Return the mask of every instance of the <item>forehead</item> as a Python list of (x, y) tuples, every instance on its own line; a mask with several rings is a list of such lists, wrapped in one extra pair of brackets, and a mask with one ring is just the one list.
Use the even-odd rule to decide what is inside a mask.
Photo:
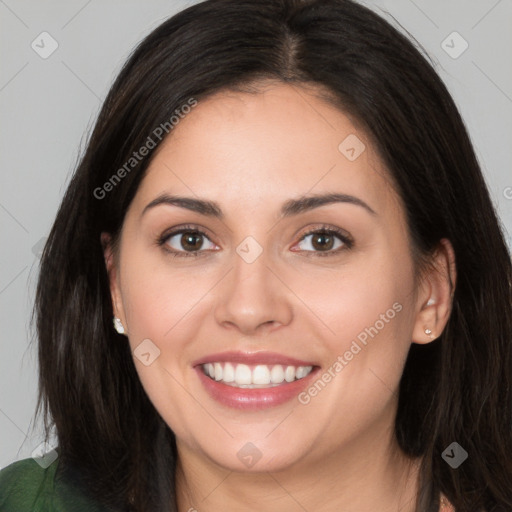
[(367, 137), (343, 112), (317, 97), (313, 91), (294, 85), (274, 84), (254, 93), (223, 91), (198, 102), (197, 106), (180, 121), (158, 149), (134, 200), (134, 207), (142, 208), (157, 195), (163, 192), (213, 199), (225, 206), (225, 211), (240, 208), (241, 204), (250, 209), (278, 207), (289, 198), (311, 193), (338, 192), (355, 195), (371, 205), (374, 210), (383, 211), (399, 202), (387, 173)]

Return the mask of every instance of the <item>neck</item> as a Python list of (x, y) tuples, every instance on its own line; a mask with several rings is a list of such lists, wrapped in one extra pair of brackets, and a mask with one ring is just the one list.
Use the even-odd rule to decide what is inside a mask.
[(328, 455), (304, 457), (301, 461), (284, 470), (273, 472), (236, 472), (223, 468), (208, 460), (206, 456), (189, 451), (186, 447), (178, 445), (179, 459), (176, 477), (176, 488), (179, 512), (218, 512), (228, 510), (283, 512), (295, 512), (301, 510), (315, 510), (316, 512), (366, 510), (414, 512), (418, 486), (419, 460), (410, 459), (402, 453), (391, 434), (386, 441), (374, 438), (354, 440), (339, 450), (334, 450)]

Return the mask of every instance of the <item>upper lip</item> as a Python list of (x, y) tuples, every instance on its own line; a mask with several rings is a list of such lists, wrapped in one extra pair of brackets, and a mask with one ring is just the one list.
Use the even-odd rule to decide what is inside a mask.
[(295, 358), (272, 352), (264, 351), (255, 352), (227, 351), (224, 352), (212, 354), (199, 359), (192, 363), (194, 367), (197, 366), (209, 363), (222, 362), (228, 362), (239, 363), (249, 365), (255, 365), (259, 364), (272, 365), (305, 366), (316, 366), (315, 364), (309, 361), (300, 360)]

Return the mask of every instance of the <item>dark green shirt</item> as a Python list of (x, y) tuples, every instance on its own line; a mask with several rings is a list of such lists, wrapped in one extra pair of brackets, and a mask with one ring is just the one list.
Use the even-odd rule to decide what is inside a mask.
[(34, 459), (30, 458), (13, 463), (0, 471), (0, 512), (107, 512), (106, 508), (96, 503), (85, 495), (77, 483), (60, 475), (57, 471), (59, 459), (53, 462), (48, 468), (43, 469)]

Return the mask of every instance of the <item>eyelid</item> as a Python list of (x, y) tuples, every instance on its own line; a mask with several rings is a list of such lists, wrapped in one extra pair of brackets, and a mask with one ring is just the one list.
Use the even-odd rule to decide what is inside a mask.
[[(319, 251), (298, 250), (293, 252), (309, 253), (308, 256), (315, 255), (323, 256), (336, 255), (342, 251), (353, 247), (354, 241), (350, 234), (341, 228), (325, 224), (323, 224), (310, 228), (301, 234), (299, 240), (295, 242), (294, 246), (303, 241), (307, 236), (318, 233), (326, 233), (339, 239), (343, 245), (335, 250)], [(194, 232), (204, 237), (213, 244), (216, 245), (202, 227), (188, 224), (172, 228), (164, 232), (157, 240), (158, 245), (162, 246), (166, 246), (169, 239), (177, 235), (189, 232)], [(217, 249), (206, 249), (195, 251), (183, 251), (165, 247), (166, 251), (174, 256), (189, 256), (196, 257), (209, 252), (217, 252)]]
[(325, 224), (319, 225), (309, 229), (300, 235), (299, 241), (294, 244), (294, 246), (303, 241), (307, 236), (318, 233), (325, 233), (329, 235), (337, 237), (341, 241), (343, 245), (335, 250), (321, 251), (314, 251), (298, 250), (293, 252), (300, 252), (323, 256), (335, 255), (346, 249), (351, 249), (354, 244), (354, 239), (348, 232), (340, 228)]
[(334, 226), (326, 224), (321, 224), (308, 229), (301, 235), (300, 241), (306, 236), (314, 233), (321, 232), (326, 232), (333, 233), (339, 236), (344, 239), (353, 243), (353, 239), (349, 233), (345, 230), (341, 228)]
[(213, 244), (216, 245), (211, 239), (210, 237), (203, 228), (197, 225), (192, 225), (188, 224), (171, 228), (158, 237), (156, 241), (158, 245), (163, 247), (165, 251), (174, 256), (183, 256), (187, 257), (189, 256), (196, 257), (202, 255), (206, 252), (212, 252), (217, 251), (211, 249), (207, 250), (191, 251), (183, 251), (174, 249), (168, 246), (167, 242), (174, 236), (189, 232), (194, 232), (204, 237)]

